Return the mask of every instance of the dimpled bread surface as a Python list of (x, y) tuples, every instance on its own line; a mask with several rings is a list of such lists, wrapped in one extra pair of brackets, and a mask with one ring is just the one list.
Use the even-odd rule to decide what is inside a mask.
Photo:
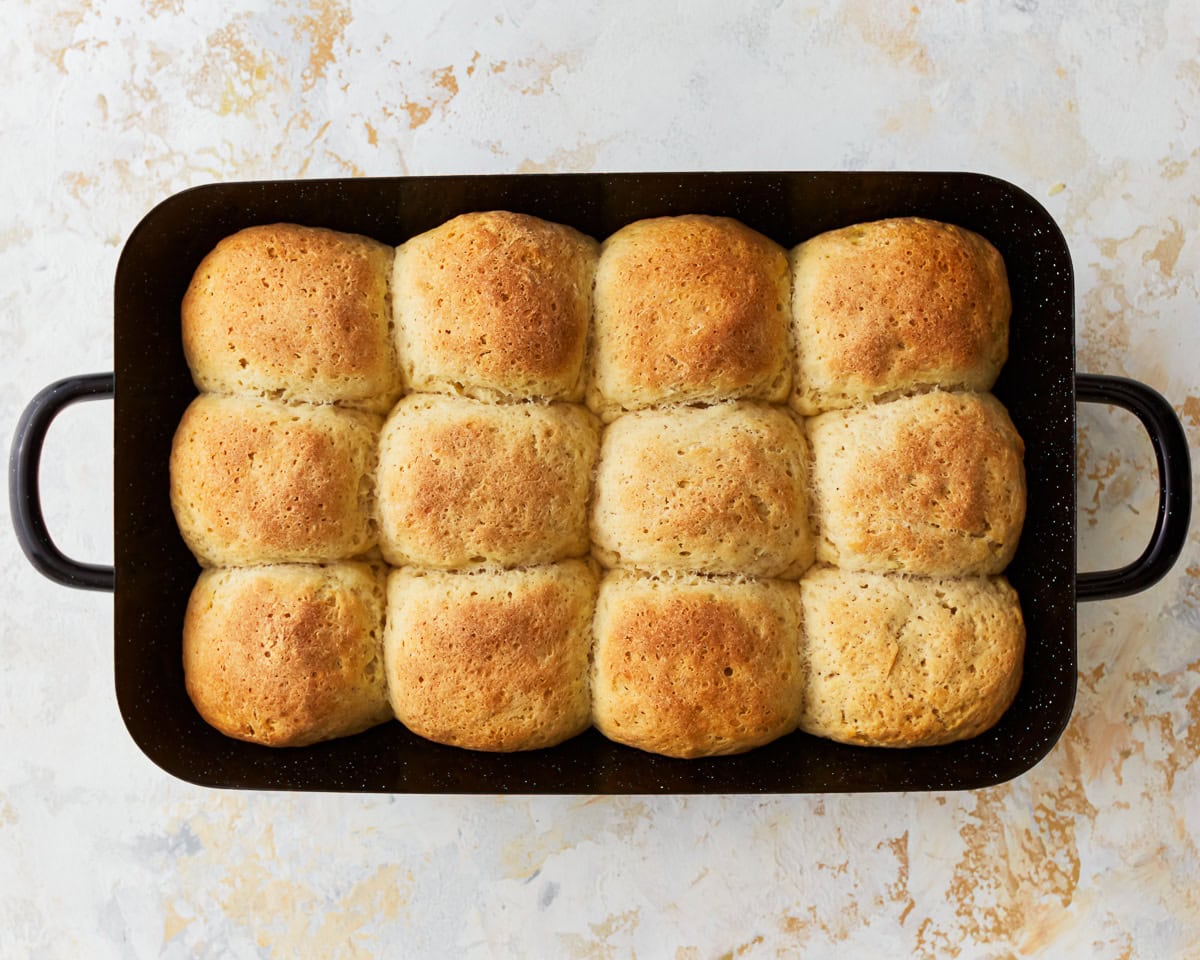
[(379, 417), (362, 411), (304, 404), (283, 404), (251, 398), (202, 394), (189, 405), (175, 433), (170, 461), (172, 507), (186, 544), (205, 566), (239, 566), (290, 561), (333, 561), (358, 556), (376, 545), (373, 491)]
[(784, 409), (743, 402), (700, 408), (683, 407), (632, 413), (615, 420), (604, 432), (595, 488), (592, 516), (593, 550), (605, 567), (626, 566), (651, 571), (678, 569), (700, 572), (770, 576), (798, 576), (813, 560), (813, 544), (808, 525), (808, 451), (801, 426)]
[(202, 391), (321, 403), (339, 402), (385, 412), (400, 393), (391, 328), (390, 282), (393, 248), (365, 237), (287, 223), (249, 227), (220, 241), (198, 266), (182, 302), (183, 349), (196, 386)]
[(591, 622), (597, 579), (587, 562), (570, 560), (558, 564), (514, 570), (483, 570), (461, 573), (401, 569), (389, 575), (385, 657), (391, 702), (397, 718), (415, 733), (437, 742), (482, 751), (508, 752), (553, 746), (587, 729), (590, 717), (588, 673)]
[(982, 236), (959, 227), (918, 218), (896, 218), (851, 226), (818, 235), (791, 251), (793, 291), (792, 320), (797, 363), (792, 404), (805, 415), (846, 407), (929, 386), (985, 391), (991, 388), (1007, 356), (1011, 298), (1002, 257)]
[(364, 237), (284, 223), (249, 228), (224, 239), (199, 265), (182, 306), (184, 352), (200, 394), (182, 417), (171, 452), (171, 501), (184, 539), (204, 567), (189, 604), (183, 640), (187, 689), (203, 718), (225, 734), (269, 745), (299, 745), (354, 733), (393, 715), (420, 737), (472, 750), (504, 752), (551, 747), (593, 725), (609, 740), (680, 759), (744, 753), (796, 730), (849, 743), (918, 747), (978, 735), (998, 720), (1019, 685), (1024, 632), (1017, 595), (998, 574), (1012, 559), (1025, 514), (1024, 447), (1003, 406), (987, 393), (1007, 355), (1011, 299), (1000, 254), (974, 232), (914, 217), (880, 221), (823, 233), (791, 250), (730, 218), (687, 214), (632, 221), (600, 244), (572, 228), (516, 212), (467, 212), (391, 248)]
[(203, 571), (191, 595), (184, 620), (183, 660), (186, 689), (202, 718), (230, 737), (270, 746), (302, 746), (363, 731), (392, 717), (385, 686), (382, 641), (384, 599), (384, 570), (361, 563), (327, 565), (282, 565)]
[(853, 570), (895, 571), (936, 576), (969, 576), (1000, 573), (1015, 553), (1026, 507), (1022, 441), (1002, 405), (990, 395), (933, 392), (853, 411), (833, 411), (808, 420), (808, 433), (813, 455), (813, 501), (818, 533), (817, 560)]
[(800, 714), (804, 679), (800, 667), (799, 587), (794, 583), (774, 580), (719, 579), (688, 575), (655, 577), (612, 571), (601, 582), (596, 608), (592, 673), (593, 723), (609, 739), (650, 752), (683, 758), (736, 754), (760, 746), (796, 729)]
[(861, 573), (816, 567), (799, 582), (805, 637), (802, 653), (805, 686), (800, 727), (807, 732), (851, 744), (896, 747), (931, 746), (976, 736), (994, 725), (1013, 700), (1021, 679), (1025, 632), (1017, 594), (1003, 577), (966, 579), (923, 579)]
[(571, 228), (522, 214), (495, 211), (465, 214), (408, 241), (397, 249), (393, 282), (397, 346), (407, 386), (416, 391), (462, 394), (487, 399), (514, 397), (581, 401), (584, 390), (584, 360), (598, 243)]
[(619, 230), (603, 243), (596, 275), (588, 405), (607, 422), (621, 413), (663, 403), (724, 400), (742, 398), (781, 402), (787, 397), (790, 384), (788, 337), (790, 286), (787, 255), (779, 245), (739, 222), (727, 218), (691, 215), (638, 221)]
[(590, 481), (599, 443), (599, 425), (585, 408), (570, 404), (491, 404), (463, 398), (413, 394), (398, 403), (381, 435), (378, 486), (381, 548), (388, 563), (454, 569), (487, 563), (511, 566), (536, 564), (585, 555), (589, 550), (587, 512)]

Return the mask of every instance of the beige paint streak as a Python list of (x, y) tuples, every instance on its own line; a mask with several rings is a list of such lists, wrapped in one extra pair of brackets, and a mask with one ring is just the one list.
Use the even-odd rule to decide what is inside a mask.
[(350, 6), (337, 0), (313, 0), (306, 14), (290, 18), (296, 40), (308, 45), (308, 61), (302, 75), (303, 91), (310, 91), (324, 78), (328, 69), (336, 60), (335, 49), (342, 43), (345, 30), (352, 18)]
[(383, 108), (384, 116), (394, 117), (397, 110), (407, 114), (409, 129), (418, 129), (430, 120), (436, 111), (442, 113), (459, 93), (459, 83), (452, 64), (431, 71), (424, 82), (433, 89), (427, 96), (414, 98), (401, 90), (401, 98), (397, 103), (395, 109)]
[(581, 143), (572, 148), (564, 148), (557, 150), (542, 160), (536, 161), (528, 158), (521, 161), (517, 168), (518, 173), (586, 172), (596, 169), (599, 148), (607, 141)]
[[(522, 95), (531, 96), (538, 96), (553, 88), (557, 71), (561, 69), (570, 72), (580, 64), (583, 55), (574, 51), (557, 53), (545, 58), (527, 58), (517, 61), (517, 66), (523, 70), (531, 71), (532, 76), (520, 90)], [(499, 72), (493, 66), (493, 72)]]
[(637, 928), (640, 922), (640, 908), (611, 914), (601, 921), (588, 924), (591, 936), (583, 937), (577, 934), (561, 934), (560, 938), (571, 960), (611, 960), (631, 956), (630, 950), (622, 944)]
[(1156, 263), (1160, 272), (1167, 278), (1172, 277), (1186, 238), (1184, 228), (1173, 216), (1170, 220), (1171, 225), (1153, 247), (1142, 255), (1142, 263), (1146, 264), (1152, 262)]
[(912, 4), (906, 9), (899, 5), (881, 5), (871, 0), (852, 0), (843, 4), (842, 15), (857, 31), (865, 43), (881, 52), (891, 64), (925, 74), (932, 73), (933, 61), (925, 44), (918, 36), (921, 13), (920, 8)]

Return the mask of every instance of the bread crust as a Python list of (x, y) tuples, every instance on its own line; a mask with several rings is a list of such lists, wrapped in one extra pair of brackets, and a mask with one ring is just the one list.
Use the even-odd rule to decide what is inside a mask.
[(793, 286), (792, 317), (796, 362), (792, 406), (805, 415), (866, 403), (879, 398), (931, 386), (982, 391), (990, 389), (1007, 357), (1011, 298), (1003, 261), (997, 250), (982, 236), (957, 226), (919, 218), (896, 218), (855, 225), (824, 233), (794, 248), (791, 253)]
[(584, 362), (598, 243), (570, 227), (505, 210), (464, 214), (406, 242), (397, 250), (393, 281), (397, 346), (407, 386), (416, 391), (466, 395), (482, 399), (523, 398), (581, 401), (584, 390)]
[(663, 403), (738, 399), (784, 401), (789, 389), (788, 337), (790, 282), (786, 253), (777, 244), (736, 220), (699, 214), (641, 220), (618, 230), (603, 243), (596, 275), (595, 309), (588, 405), (607, 422), (624, 412)]
[(977, 735), (997, 722), (1019, 687), (1025, 633), (1016, 593), (999, 574), (1014, 556), (1026, 509), (1023, 442), (990, 387), (1007, 355), (1011, 299), (1000, 253), (975, 232), (918, 218), (895, 218), (824, 233), (788, 252), (732, 218), (686, 215), (635, 221), (598, 244), (578, 231), (521, 213), (466, 213), (393, 249), (363, 237), (283, 223), (249, 228), (222, 240), (198, 267), (181, 306), (185, 355), (202, 394), (185, 411), (171, 448), (171, 501), (184, 539), (205, 567), (184, 616), (184, 661), (187, 690), (204, 719), (229, 736), (280, 747), (350, 735), (396, 714), (418, 736), (468, 749), (505, 752), (555, 746), (593, 724), (609, 739), (652, 753), (681, 758), (743, 753), (799, 728), (847, 743), (888, 746), (935, 745)]
[(281, 223), (247, 228), (221, 240), (200, 263), (185, 294), (181, 310), (183, 347), (195, 384), (202, 391), (319, 403), (338, 402), (384, 412), (401, 390), (391, 334), (390, 283), (393, 249), (370, 238), (300, 225)]
[(652, 577), (614, 570), (603, 577), (597, 601), (592, 675), (594, 724), (607, 738), (648, 752), (684, 758), (733, 754), (753, 749), (794, 730), (799, 720), (803, 684), (799, 658), (799, 588), (794, 582), (711, 578), (685, 575)]
[(812, 734), (851, 744), (891, 747), (934, 746), (977, 736), (996, 724), (1015, 697), (1021, 681), (1025, 633), (1018, 597), (1005, 578), (929, 579), (861, 573), (816, 566), (799, 582), (805, 638), (802, 653), (805, 687), (800, 728)]
[(481, 751), (506, 752), (550, 747), (583, 731), (590, 724), (590, 694), (588, 682), (589, 631), (596, 591), (596, 576), (587, 562), (570, 560), (554, 565), (506, 571), (492, 569), (461, 573), (404, 569), (389, 575), (385, 654), (391, 703), (397, 718), (416, 734), (437, 742)]
[(813, 454), (812, 489), (818, 560), (848, 569), (881, 572), (896, 571), (935, 576), (972, 576), (1002, 572), (1014, 556), (1025, 517), (1026, 496), (1022, 441), (1001, 403), (989, 394), (934, 392), (857, 410), (829, 412), (807, 420), (807, 430)]
[(327, 565), (284, 565), (203, 571), (191, 595), (183, 624), (183, 661), (186, 691), (203, 719), (227, 736), (269, 746), (300, 746), (357, 733), (393, 717), (385, 689), (382, 642), (384, 585), (382, 569), (359, 563)]
[(198, 560), (205, 566), (235, 566), (298, 561), (323, 562), (348, 559), (368, 552), (377, 541), (373, 502), (376, 449), (380, 417), (361, 411), (303, 404), (286, 405), (258, 399), (201, 394), (188, 406), (174, 435), (170, 461), (172, 507), (183, 538)]
[(812, 562), (814, 549), (808, 521), (808, 451), (802, 426), (784, 409), (739, 401), (705, 408), (675, 408), (632, 413), (615, 420), (603, 433), (591, 520), (593, 553), (604, 566), (637, 568), (651, 572), (674, 569), (713, 573), (796, 578)]
[(380, 441), (378, 500), (381, 550), (389, 563), (455, 570), (490, 563), (506, 566), (533, 565), (588, 554), (587, 508), (591, 479), (599, 444), (599, 425), (584, 407), (568, 404), (488, 404), (462, 398), (412, 394), (400, 402), (384, 426)]

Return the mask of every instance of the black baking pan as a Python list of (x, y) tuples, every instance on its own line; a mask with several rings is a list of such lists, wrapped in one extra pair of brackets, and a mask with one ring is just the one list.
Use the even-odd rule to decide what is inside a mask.
[[(12, 515), (26, 555), (48, 577), (71, 586), (115, 591), (115, 674), (118, 705), (132, 737), (151, 760), (182, 780), (213, 787), (363, 792), (641, 794), (952, 790), (990, 786), (1028, 771), (1055, 745), (1071, 714), (1076, 686), (1076, 603), (1134, 593), (1159, 580), (1175, 562), (1187, 535), (1191, 492), (1188, 447), (1179, 419), (1159, 395), (1139, 382), (1075, 372), (1073, 274), (1068, 248), (1054, 221), (1032, 197), (1006, 181), (970, 173), (762, 173), (513, 175), (223, 183), (186, 190), (163, 201), (133, 230), (120, 259), (115, 281), (115, 373), (71, 378), (48, 387), (31, 402), (17, 430), (10, 467)], [(796, 733), (742, 756), (684, 761), (653, 756), (608, 742), (593, 730), (554, 749), (516, 755), (479, 754), (425, 742), (393, 722), (354, 737), (305, 748), (274, 750), (226, 738), (203, 723), (185, 694), (180, 653), (182, 614), (199, 569), (177, 532), (169, 504), (168, 455), (175, 426), (195, 393), (180, 342), (180, 303), (195, 266), (222, 237), (253, 224), (285, 221), (355, 232), (395, 245), (462, 212), (505, 208), (564, 223), (600, 239), (637, 218), (698, 212), (736, 217), (787, 247), (825, 230), (884, 217), (916, 215), (959, 224), (985, 235), (1006, 259), (1013, 299), (1010, 358), (995, 388), (1027, 443), (1028, 513), (1020, 547), (1007, 573), (1021, 598), (1028, 634), (1024, 679), (1014, 703), (996, 727), (976, 739), (946, 746), (905, 750), (852, 747)], [(1158, 461), (1160, 504), (1152, 541), (1137, 562), (1116, 571), (1076, 573), (1076, 403), (1113, 403), (1137, 414), (1150, 434)], [(37, 474), (42, 441), (53, 416), (72, 401), (115, 397), (115, 567), (77, 564), (56, 550), (45, 528), (38, 497)]]

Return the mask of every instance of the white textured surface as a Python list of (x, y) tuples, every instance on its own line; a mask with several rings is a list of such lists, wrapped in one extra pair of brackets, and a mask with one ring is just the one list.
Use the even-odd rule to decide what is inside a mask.
[[(964, 169), (998, 174), (1027, 188), (1059, 219), (1076, 261), (1080, 370), (1131, 375), (1166, 393), (1200, 446), (1200, 131), (1200, 8), (1191, 0), (1073, 2), (946, 0), (911, 7), (868, 0), (677, 4), (460, 1), (451, 5), (325, 0), (247, 4), (241, 13), (198, 0), (0, 2), (5, 29), (0, 37), (0, 174), (0, 420), (8, 435), (23, 403), (51, 379), (112, 367), (111, 282), (124, 238), (149, 207), (182, 187), (223, 179), (469, 172), (730, 169)], [(649, 799), (352, 797), (212, 793), (174, 782), (143, 758), (124, 731), (112, 691), (112, 598), (54, 587), (27, 567), (10, 535), (0, 540), (0, 839), (0, 957), (460, 956), (671, 957), (879, 956), (1168, 958), (1200, 955), (1200, 548), (1194, 533), (1174, 573), (1144, 595), (1080, 609), (1080, 695), (1069, 731), (1045, 762), (1011, 784), (971, 794), (893, 796)], [(1081, 551), (1085, 567), (1116, 563), (1139, 551), (1154, 511), (1152, 451), (1130, 418), (1087, 409), (1081, 417)], [(67, 551), (98, 561), (111, 555), (111, 408), (95, 403), (65, 414), (48, 444), (44, 490), (52, 526)]]

